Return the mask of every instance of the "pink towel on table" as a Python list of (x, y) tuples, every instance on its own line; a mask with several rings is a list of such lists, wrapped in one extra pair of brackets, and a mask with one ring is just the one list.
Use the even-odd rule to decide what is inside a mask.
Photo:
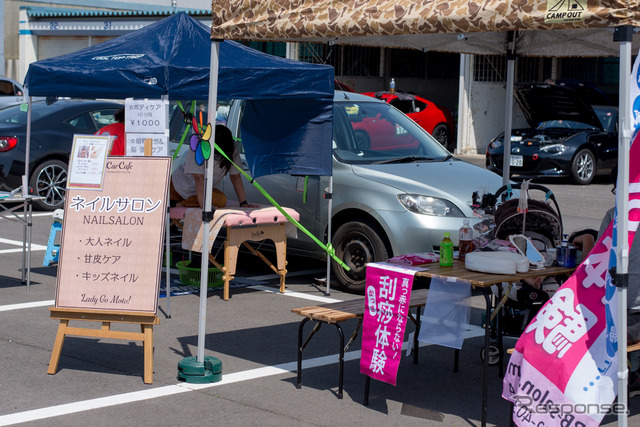
[[(214, 242), (222, 226), (247, 226), (261, 224), (286, 222), (285, 228), (285, 232), (288, 237), (297, 238), (297, 228), (285, 218), (283, 214), (273, 207), (267, 207), (265, 208), (241, 208), (219, 209), (215, 210), (213, 218), (209, 225), (210, 226), (209, 241), (209, 253), (211, 250)], [(198, 208), (187, 208), (184, 212), (184, 221), (182, 241), (182, 248), (190, 251), (202, 252), (202, 211)], [(299, 220), (299, 215), (295, 210), (288, 208), (284, 208), (289, 215), (296, 220)]]

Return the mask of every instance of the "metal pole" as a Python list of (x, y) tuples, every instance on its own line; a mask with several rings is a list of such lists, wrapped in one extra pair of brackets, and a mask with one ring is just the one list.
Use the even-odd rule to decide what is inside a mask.
[[(29, 193), (28, 185), (29, 175), (30, 151), (31, 140), (32, 102), (32, 98), (29, 94), (28, 98), (27, 113), (26, 140), (25, 155), (25, 172), (22, 178), (22, 195), (26, 197)], [(28, 89), (25, 88), (25, 97), (26, 99)]]
[[(212, 199), (212, 187), (214, 163), (213, 158), (213, 151), (210, 159), (206, 161), (205, 186), (205, 203), (203, 213), (203, 227), (201, 261), (200, 294), (198, 343), (197, 361), (204, 364), (205, 330), (206, 332), (206, 312), (208, 275), (209, 233), (210, 223), (213, 213), (211, 209)], [(215, 123), (215, 116), (216, 110), (220, 45), (220, 41), (212, 41), (211, 48), (211, 58), (209, 88), (208, 109), (208, 119), (209, 123)], [(212, 132), (211, 141), (212, 148), (215, 143), (215, 132)]]
[(5, 52), (4, 48), (5, 40), (5, 0), (0, 0), (0, 76), (6, 77), (5, 62)]
[[(332, 208), (333, 186), (333, 180), (332, 176), (329, 176), (328, 187), (325, 192), (328, 200), (328, 221), (327, 240), (327, 244), (329, 247), (331, 243), (332, 221)], [(326, 296), (330, 295), (330, 289), (331, 267), (331, 257), (327, 254), (326, 279)]]
[[(31, 202), (26, 202), (25, 206), (24, 215), (25, 226), (24, 227), (23, 240), (22, 277), (24, 282), (26, 274), (27, 291), (30, 291), (30, 262), (31, 240), (31, 210), (27, 210), (27, 205), (30, 209)], [(26, 139), (25, 156), (25, 173), (22, 179), (22, 195), (25, 199), (29, 194), (28, 184), (29, 178), (30, 147), (31, 133), (32, 109), (32, 99), (29, 95), (28, 100)], [(25, 247), (27, 237), (28, 239), (28, 260), (25, 268)]]
[(457, 149), (455, 150), (456, 154), (463, 154), (467, 152), (469, 148), (468, 134), (467, 113), (468, 111), (466, 78), (467, 78), (466, 70), (468, 59), (468, 54), (460, 54), (459, 78), (458, 91), (459, 89), (458, 102), (458, 113), (457, 136)]
[(507, 78), (506, 89), (505, 112), (505, 128), (503, 142), (503, 185), (509, 184), (510, 166), (511, 138), (513, 103), (513, 92), (515, 69), (515, 62), (516, 58), (515, 49), (515, 32), (509, 32), (507, 36), (508, 38), (507, 61)]
[[(166, 301), (166, 317), (171, 319), (170, 296), (171, 291), (170, 272), (171, 265), (170, 238), (170, 208), (167, 207), (165, 226), (165, 277), (166, 285), (165, 283)], [(163, 95), (162, 98), (165, 109), (165, 115), (168, 115), (168, 106), (169, 99), (168, 95)], [(168, 122), (169, 124), (168, 116), (166, 122), (165, 134), (169, 135)], [(167, 192), (167, 203), (170, 204), (170, 191), (168, 187)], [(171, 170), (169, 179), (171, 181)]]
[[(632, 108), (630, 97), (631, 45), (633, 26), (617, 27), (614, 40), (620, 42), (619, 91), (619, 138), (616, 206), (618, 218), (616, 256), (616, 276), (628, 278), (628, 234), (629, 156), (633, 121), (631, 115)], [(618, 412), (618, 426), (627, 427), (627, 416), (626, 411), (628, 407), (627, 390), (628, 379), (627, 356), (627, 280), (622, 280), (622, 286), (616, 279), (617, 317), (616, 326), (618, 346), (617, 350), (618, 370), (618, 403), (624, 410)]]

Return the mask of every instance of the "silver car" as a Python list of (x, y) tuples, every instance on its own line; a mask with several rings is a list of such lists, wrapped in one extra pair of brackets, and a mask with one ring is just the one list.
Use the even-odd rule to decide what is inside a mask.
[[(347, 272), (334, 262), (332, 269), (340, 287), (356, 292), (364, 291), (366, 263), (382, 261), (400, 254), (437, 251), (444, 232), (448, 230), (457, 246), (457, 233), (466, 217), (476, 222), (471, 206), (473, 191), (495, 192), (503, 183), (497, 174), (455, 158), (425, 131), (403, 113), (386, 103), (364, 95), (337, 91), (334, 98), (332, 244), (337, 254), (352, 270)], [(327, 241), (328, 203), (324, 196), (329, 177), (309, 177), (304, 203), (301, 181), (305, 178), (286, 175), (270, 175), (256, 179), (281, 206), (293, 208), (299, 212), (302, 224), (320, 240)], [(305, 234), (298, 232), (298, 239), (288, 239), (287, 246), (290, 253), (318, 258), (326, 256), (323, 250)], [(243, 108), (243, 101), (233, 101), (230, 107), (226, 125), (239, 137)], [(254, 186), (245, 181), (247, 199), (252, 203), (269, 203)], [(223, 190), (232, 201), (237, 198), (228, 177), (223, 182)]]
[(16, 81), (6, 78), (0, 78), (0, 109), (13, 105), (19, 104), (25, 101), (24, 98), (24, 91), (22, 85)]

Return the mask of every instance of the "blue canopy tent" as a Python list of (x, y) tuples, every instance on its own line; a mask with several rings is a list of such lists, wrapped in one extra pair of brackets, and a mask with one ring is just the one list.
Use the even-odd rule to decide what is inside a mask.
[[(256, 119), (249, 124), (254, 130), (245, 134), (243, 140), (251, 173), (255, 177), (276, 173), (285, 173), (305, 175), (331, 175), (331, 137), (334, 70), (329, 66), (311, 64), (268, 55), (232, 41), (219, 42), (219, 64), (217, 78), (217, 99), (245, 99), (252, 103)], [(24, 81), (29, 96), (123, 99), (132, 97), (158, 99), (164, 96), (176, 100), (208, 100), (211, 59), (210, 29), (183, 11), (141, 29), (94, 46), (68, 54), (31, 63)], [(270, 115), (275, 103), (280, 111), (278, 115)]]
[[(182, 12), (133, 32), (73, 53), (32, 63), (25, 78), (25, 85), (29, 96), (60, 96), (109, 99), (140, 98), (187, 100), (208, 100), (209, 105), (215, 105), (218, 98), (248, 100), (252, 118), (243, 129), (243, 143), (251, 174), (255, 177), (277, 173), (330, 176), (332, 169), (332, 107), (334, 83), (334, 67), (299, 62), (268, 55), (232, 41), (211, 41), (209, 28)], [(203, 218), (203, 248), (208, 247), (213, 162), (207, 162), (205, 178), (205, 204)], [(207, 285), (201, 287), (197, 361), (203, 363)], [(201, 283), (207, 283), (208, 259), (202, 256)], [(30, 121), (28, 126), (25, 173), (28, 177)], [(209, 108), (209, 123), (215, 123), (215, 108)]]

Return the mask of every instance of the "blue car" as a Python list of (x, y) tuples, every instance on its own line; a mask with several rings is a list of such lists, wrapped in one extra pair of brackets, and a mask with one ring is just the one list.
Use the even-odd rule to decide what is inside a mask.
[[(608, 174), (617, 163), (618, 133), (618, 108), (608, 105), (592, 105), (579, 89), (555, 84), (532, 84), (518, 88), (515, 92), (516, 98), (530, 126), (529, 128), (513, 129), (511, 134), (510, 175), (528, 178), (551, 177), (570, 177), (574, 183), (582, 185), (590, 184), (597, 174)], [(504, 131), (488, 144), (486, 152), (486, 168), (502, 175), (504, 155)]]

